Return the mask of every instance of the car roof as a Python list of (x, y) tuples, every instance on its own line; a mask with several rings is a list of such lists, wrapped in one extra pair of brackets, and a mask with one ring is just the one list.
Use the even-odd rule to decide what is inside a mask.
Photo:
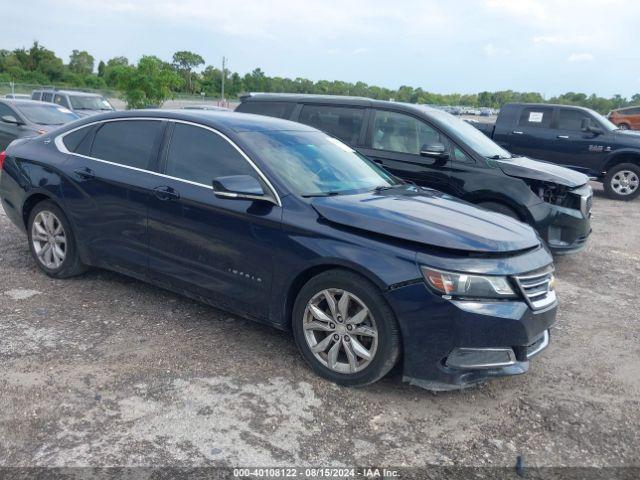
[(540, 107), (549, 107), (554, 108), (558, 107), (565, 108), (577, 109), (585, 111), (593, 111), (590, 108), (576, 105), (561, 104), (541, 103), (527, 103), (513, 102), (509, 102), (502, 106), (512, 105), (510, 106)]
[(198, 123), (222, 131), (238, 133), (242, 132), (265, 131), (318, 131), (314, 128), (295, 122), (259, 115), (241, 113), (230, 111), (175, 109), (144, 109), (140, 110), (114, 111), (85, 118), (85, 123), (93, 123), (106, 120), (133, 118), (163, 118)]
[(97, 93), (87, 92), (71, 90), (53, 89), (37, 89), (32, 92), (38, 92), (58, 94), (74, 95), (79, 96), (101, 97), (104, 95)]
[(401, 110), (408, 110), (421, 113), (426, 112), (440, 111), (437, 109), (425, 105), (391, 101), (377, 100), (364, 97), (331, 95), (299, 94), (252, 93), (240, 98), (242, 102), (261, 101), (282, 101), (302, 103), (331, 104), (351, 106), (387, 108), (391, 108)]
[(636, 105), (631, 105), (633, 106), (628, 106), (615, 109), (614, 109), (611, 111), (617, 112), (624, 111), (626, 110), (640, 108), (640, 106)]
[(54, 103), (28, 99), (0, 98), (0, 101), (14, 105), (29, 105), (36, 104), (45, 108), (60, 108), (60, 106)]

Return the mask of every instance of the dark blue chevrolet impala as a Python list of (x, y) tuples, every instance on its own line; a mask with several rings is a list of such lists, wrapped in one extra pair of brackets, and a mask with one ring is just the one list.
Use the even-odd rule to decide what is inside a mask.
[(318, 374), (342, 385), (365, 385), (378, 380), (401, 360), (405, 380), (435, 390), (459, 388), (490, 377), (526, 373), (531, 358), (547, 346), (557, 307), (551, 256), (530, 227), (505, 216), (480, 209), (439, 192), (402, 183), (341, 142), (311, 127), (266, 117), (224, 112), (148, 111), (113, 112), (77, 121), (42, 137), (14, 141), (0, 157), (0, 199), (9, 218), (28, 235), (28, 245), (39, 268), (56, 279), (79, 274), (90, 266), (115, 270), (282, 329), (292, 329), (302, 356)]

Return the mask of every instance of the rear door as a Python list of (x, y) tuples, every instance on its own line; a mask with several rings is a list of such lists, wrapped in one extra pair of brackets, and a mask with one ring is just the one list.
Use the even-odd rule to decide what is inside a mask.
[(282, 208), (267, 202), (218, 197), (213, 194), (212, 182), (215, 177), (231, 175), (251, 175), (263, 183), (257, 172), (242, 153), (224, 136), (207, 127), (177, 122), (171, 126), (170, 140), (163, 153), (163, 177), (156, 179), (155, 194), (151, 200), (149, 212), (149, 231), (150, 273), (159, 283), (167, 283), (174, 288), (189, 291), (232, 310), (260, 318), (267, 318), (273, 269), (272, 256), (275, 247), (273, 240), (279, 236)]
[(94, 264), (106, 266), (139, 277), (147, 274), (148, 253), (147, 210), (153, 188), (158, 184), (157, 157), (165, 123), (157, 119), (128, 119), (106, 122), (74, 132), (64, 137), (63, 141), (67, 149), (73, 152), (63, 166), (76, 188), (64, 187), (63, 193), (71, 219), (75, 224), (82, 243), (88, 250)]
[(508, 147), (512, 153), (521, 155), (536, 159), (551, 160), (549, 157), (553, 149), (556, 133), (552, 126), (554, 108), (547, 106), (524, 106), (515, 119), (515, 123), (511, 131), (506, 134)]
[(450, 186), (449, 182), (451, 159), (439, 160), (424, 157), (420, 155), (422, 146), (436, 143), (442, 143), (450, 150), (451, 146), (449, 140), (431, 125), (419, 118), (403, 113), (379, 109), (372, 109), (365, 146), (357, 149), (362, 153), (398, 177), (415, 182), (416, 184), (448, 192)]

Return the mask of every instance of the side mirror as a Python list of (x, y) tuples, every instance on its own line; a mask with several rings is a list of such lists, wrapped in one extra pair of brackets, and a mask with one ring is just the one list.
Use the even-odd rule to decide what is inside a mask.
[(17, 119), (12, 115), (5, 115), (1, 117), (2, 122), (10, 124), (21, 125), (24, 123), (22, 122)]
[(588, 118), (583, 118), (581, 122), (581, 129), (583, 132), (596, 134), (597, 136), (605, 132), (600, 128), (596, 126), (594, 126), (592, 120)]
[(217, 197), (239, 199), (264, 200), (271, 201), (271, 199), (265, 195), (263, 188), (259, 181), (250, 175), (233, 175), (214, 178), (212, 184), (214, 193)]
[(449, 158), (449, 154), (444, 144), (438, 143), (433, 143), (435, 144), (423, 145), (420, 151), (421, 156), (435, 159), (444, 160)]

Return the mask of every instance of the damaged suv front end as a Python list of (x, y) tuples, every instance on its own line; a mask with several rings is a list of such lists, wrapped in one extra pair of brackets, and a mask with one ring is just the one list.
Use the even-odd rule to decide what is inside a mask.
[(586, 175), (551, 164), (522, 157), (497, 161), (501, 170), (507, 175), (521, 180), (528, 185), (532, 193), (527, 209), (530, 216), (529, 223), (536, 229), (551, 251), (557, 255), (579, 252), (586, 247), (587, 239), (591, 232), (590, 220), (592, 214), (593, 192)]

